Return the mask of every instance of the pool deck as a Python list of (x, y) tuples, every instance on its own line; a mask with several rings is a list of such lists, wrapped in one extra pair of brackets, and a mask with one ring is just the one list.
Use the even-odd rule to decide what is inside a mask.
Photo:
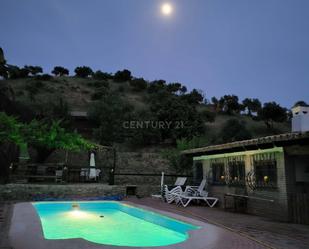
[[(152, 207), (161, 210), (172, 212), (201, 221), (219, 226), (229, 230), (251, 240), (257, 241), (261, 245), (265, 245), (266, 248), (287, 249), (309, 249), (309, 225), (304, 225), (279, 222), (261, 217), (252, 215), (228, 212), (218, 208), (211, 208), (199, 205), (190, 205), (185, 208), (172, 204), (168, 204), (158, 199), (148, 198), (136, 199), (138, 198), (128, 198), (129, 201), (134, 203)], [(234, 247), (237, 248), (261, 248), (259, 247)]]
[(101, 249), (148, 248), (211, 249), (252, 249), (266, 248), (287, 249), (305, 249), (309, 248), (309, 226), (285, 223), (281, 223), (268, 220), (255, 216), (226, 212), (216, 208), (210, 208), (203, 206), (191, 205), (185, 208), (166, 203), (158, 199), (146, 198), (139, 199), (135, 198), (127, 198), (124, 202), (135, 206), (144, 208), (151, 211), (155, 211), (174, 218), (203, 227), (199, 230), (190, 232), (190, 238), (186, 241), (182, 243), (168, 246), (158, 247), (126, 247), (103, 245), (97, 244), (81, 239), (55, 240), (47, 240), (43, 237), (40, 220), (30, 202), (15, 204), (11, 221), (11, 225), (9, 231), (9, 244), (4, 248), (23, 249), (54, 249), (58, 248), (65, 249)]
[(186, 241), (181, 243), (168, 246), (156, 247), (129, 247), (113, 246), (97, 244), (81, 239), (53, 240), (48, 240), (44, 239), (39, 218), (33, 206), (29, 202), (25, 203), (18, 203), (14, 205), (14, 207), (9, 234), (10, 246), (15, 249), (68, 249), (99, 249), (150, 248), (181, 249), (231, 249), (244, 248), (248, 249), (252, 248), (256, 249), (261, 248), (267, 248), (261, 244), (221, 227), (178, 214), (172, 213), (171, 212), (157, 209), (128, 200), (126, 203), (130, 204), (134, 203), (134, 206), (142, 207), (151, 211), (156, 211), (162, 214), (202, 227), (198, 230), (190, 231), (190, 238)]

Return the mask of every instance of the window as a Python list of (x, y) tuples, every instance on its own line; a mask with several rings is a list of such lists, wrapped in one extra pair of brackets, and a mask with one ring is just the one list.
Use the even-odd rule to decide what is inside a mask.
[(245, 184), (245, 162), (243, 161), (232, 161), (228, 163), (229, 171), (229, 184), (231, 185), (235, 185), (244, 186)]
[(256, 182), (257, 187), (276, 187), (277, 185), (277, 169), (276, 160), (272, 159), (273, 160), (264, 160), (254, 161), (254, 165)]
[(213, 163), (211, 164), (212, 170), (212, 183), (214, 184), (218, 184), (222, 185), (225, 184), (225, 164), (223, 163)]

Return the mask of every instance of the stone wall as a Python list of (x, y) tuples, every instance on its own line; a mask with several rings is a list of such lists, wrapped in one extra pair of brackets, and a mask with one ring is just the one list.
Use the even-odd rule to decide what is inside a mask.
[[(127, 152), (117, 152), (116, 155), (114, 178), (114, 184), (119, 185), (160, 185), (161, 177), (161, 172), (165, 172), (165, 183), (170, 185), (174, 183), (176, 178), (177, 172), (169, 166), (169, 162), (163, 158), (159, 153), (149, 153)], [(67, 162), (68, 167), (87, 167), (89, 164), (88, 152), (80, 152), (76, 153), (72, 152), (67, 152), (61, 150), (57, 150), (47, 159), (47, 163), (52, 163)], [(114, 155), (112, 150), (108, 150), (104, 151), (100, 151), (96, 153), (96, 167), (101, 168), (102, 170), (103, 182), (108, 183), (111, 169), (114, 167)]]
[[(89, 197), (94, 196), (101, 196), (119, 194), (126, 194), (128, 187), (133, 187), (137, 196), (147, 196), (160, 193), (161, 173), (165, 172), (164, 184), (173, 185), (177, 177), (177, 172), (169, 166), (169, 162), (161, 157), (160, 153), (117, 152), (116, 155), (114, 175), (114, 185), (108, 186), (107, 183), (110, 183), (110, 173), (114, 166), (114, 154), (113, 150), (104, 150), (102, 151), (97, 151), (95, 160), (96, 166), (102, 170), (102, 178), (98, 184), (53, 184), (48, 185), (40, 184), (12, 184), (0, 186), (0, 199), (15, 200), (31, 200), (36, 194), (43, 194), (55, 198), (61, 198), (69, 196)], [(63, 150), (55, 150), (49, 157), (46, 162), (52, 164), (65, 163), (69, 168), (79, 167), (89, 167), (89, 156), (87, 151), (79, 152), (67, 152)], [(187, 184), (191, 184), (191, 178), (188, 176)]]
[(165, 181), (166, 184), (173, 184), (176, 178), (175, 175), (177, 174), (176, 171), (171, 168), (168, 161), (162, 158), (160, 154), (156, 153), (147, 153), (125, 152), (117, 153), (117, 157), (115, 171), (115, 184), (120, 184), (143, 185), (160, 185), (161, 177), (161, 173), (164, 172), (166, 176)]
[(0, 185), (0, 201), (30, 201), (34, 200), (37, 196), (42, 196), (50, 198), (72, 198), (95, 197), (109, 196), (120, 195), (125, 195), (126, 191), (124, 186), (114, 185), (112, 186), (104, 184), (68, 184), (64, 185), (56, 184), (7, 184), (5, 185)]

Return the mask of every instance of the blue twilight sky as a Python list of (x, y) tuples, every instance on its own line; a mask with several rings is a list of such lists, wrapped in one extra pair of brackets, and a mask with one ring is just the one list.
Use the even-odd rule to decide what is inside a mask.
[[(76, 66), (85, 65), (108, 72), (112, 72), (126, 68), (132, 71), (134, 76), (140, 76), (149, 80), (164, 79), (170, 82), (180, 82), (192, 88), (203, 89), (207, 98), (229, 94), (236, 94), (242, 99), (246, 97), (258, 97), (264, 102), (274, 100), (289, 108), (297, 100), (309, 101), (309, 0), (137, 0), (0, 0), (0, 45), (4, 50), (8, 63), (22, 66), (26, 64), (42, 66), (47, 73), (56, 65), (61, 65), (73, 70)], [(163, 2), (170, 2), (173, 6), (173, 13), (169, 16), (162, 15), (159, 8)]]

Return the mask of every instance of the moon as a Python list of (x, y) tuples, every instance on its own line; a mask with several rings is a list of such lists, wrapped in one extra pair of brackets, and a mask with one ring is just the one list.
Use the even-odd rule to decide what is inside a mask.
[(162, 3), (161, 10), (162, 14), (167, 15), (165, 16), (169, 16), (172, 12), (173, 9), (171, 4), (169, 3), (164, 3), (163, 5)]

